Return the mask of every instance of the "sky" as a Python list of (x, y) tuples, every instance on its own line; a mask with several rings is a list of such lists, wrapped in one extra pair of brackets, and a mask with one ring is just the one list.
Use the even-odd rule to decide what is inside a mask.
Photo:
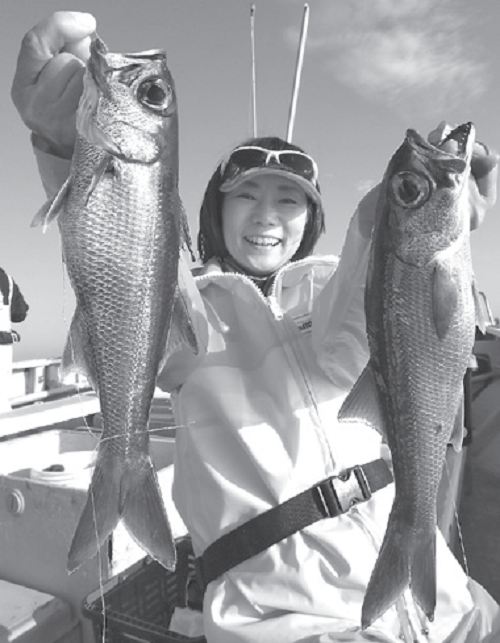
[[(317, 248), (322, 254), (340, 253), (348, 222), (363, 194), (380, 180), (391, 156), (402, 143), (407, 128), (413, 128), (425, 135), (443, 120), (456, 124), (471, 120), (476, 126), (478, 139), (500, 152), (500, 2), (494, 0), (309, 0), (309, 26), (292, 140), (306, 149), (317, 160), (326, 213), (326, 231)], [(2, 143), (0, 265), (14, 277), (31, 307), (26, 321), (16, 326), (23, 339), (14, 351), (14, 360), (61, 356), (74, 305), (72, 290), (62, 266), (59, 233), (55, 225), (44, 234), (29, 224), (45, 199), (26, 129), (11, 102), (10, 89), (21, 40), (30, 27), (54, 11), (64, 9), (90, 12), (96, 17), (99, 35), (112, 51), (128, 52), (164, 47), (177, 89), (180, 129), (180, 189), (194, 238), (198, 230), (198, 212), (205, 186), (221, 157), (241, 140), (252, 134), (250, 5), (248, 0), (82, 0), (2, 0), (0, 76), (0, 127)], [(255, 38), (257, 129), (259, 135), (286, 135), (304, 1), (300, 0), (255, 0)], [(500, 202), (490, 211), (482, 227), (472, 235), (473, 264), (480, 290), (485, 292), (494, 316), (500, 316), (500, 291), (497, 278), (500, 266)]]

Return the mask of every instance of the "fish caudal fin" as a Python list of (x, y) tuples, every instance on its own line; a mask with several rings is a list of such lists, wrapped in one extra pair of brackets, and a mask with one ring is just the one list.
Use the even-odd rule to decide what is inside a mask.
[(435, 531), (423, 537), (414, 534), (411, 526), (403, 524), (399, 521), (390, 519), (388, 529), (368, 585), (362, 608), (362, 628), (366, 628), (385, 613), (402, 595), (409, 585), (414, 598), (429, 619), (433, 618), (436, 600), (435, 543)]
[(67, 568), (69, 572), (75, 571), (87, 560), (91, 558), (97, 553), (116, 526), (120, 517), (121, 477), (122, 467), (113, 466), (111, 458), (105, 444), (102, 443), (87, 497), (86, 503), (78, 524), (73, 538), (68, 556)]
[(433, 620), (436, 603), (436, 541), (435, 530), (422, 538), (418, 538), (415, 543), (411, 571), (411, 580), (410, 584), (412, 595), (422, 610), (429, 620)]
[(148, 458), (140, 474), (135, 470), (130, 470), (125, 474), (127, 481), (126, 485), (127, 489), (123, 511), (121, 516), (127, 529), (136, 542), (153, 558), (170, 570), (175, 569), (176, 561), (175, 546), (171, 529), (164, 507), (158, 482), (151, 460)]
[(74, 571), (98, 552), (121, 518), (130, 534), (139, 545), (153, 558), (169, 569), (174, 569), (176, 561), (175, 548), (172, 533), (164, 507), (155, 471), (149, 456), (141, 458), (130, 466), (117, 461), (117, 456), (108, 447), (106, 443), (101, 443), (99, 454), (86, 503), (75, 532), (68, 557), (67, 567), (69, 572)]

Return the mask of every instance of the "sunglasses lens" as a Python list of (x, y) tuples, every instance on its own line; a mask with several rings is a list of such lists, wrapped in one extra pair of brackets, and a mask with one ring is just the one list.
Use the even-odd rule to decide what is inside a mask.
[(280, 168), (300, 176), (314, 184), (316, 184), (317, 174), (314, 162), (310, 157), (299, 152), (278, 150), (280, 151), (268, 150), (262, 148), (249, 146), (240, 148), (232, 152), (223, 171), (223, 184), (232, 184), (239, 176), (252, 169), (257, 168), (261, 168), (266, 166)]
[(224, 181), (230, 180), (236, 177), (243, 172), (252, 168), (265, 166), (267, 155), (266, 151), (257, 149), (250, 149), (238, 149), (233, 152), (230, 157), (224, 172)]
[(279, 156), (281, 164), (285, 166), (295, 173), (298, 174), (311, 181), (315, 178), (315, 169), (312, 160), (307, 156), (295, 153), (285, 153), (281, 152)]

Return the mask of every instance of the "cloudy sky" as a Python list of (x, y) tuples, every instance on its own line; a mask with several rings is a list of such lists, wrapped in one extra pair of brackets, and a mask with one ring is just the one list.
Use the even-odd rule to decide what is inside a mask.
[[(443, 119), (453, 124), (473, 120), (479, 138), (500, 151), (500, 2), (493, 0), (310, 0), (309, 27), (293, 139), (317, 159), (327, 215), (327, 233), (318, 245), (322, 253), (340, 253), (348, 221), (364, 191), (379, 181), (391, 156), (402, 141), (406, 128), (413, 127), (425, 135)], [(205, 185), (220, 158), (240, 140), (252, 134), (250, 3), (245, 0), (66, 0), (2, 0), (3, 16), (0, 31), (3, 53), (0, 63), (1, 87), (0, 98), (3, 157), (1, 183), (3, 206), (0, 234), (0, 264), (15, 277), (31, 306), (29, 319), (18, 327), (23, 341), (16, 348), (15, 359), (60, 355), (73, 309), (71, 288), (63, 273), (57, 227), (44, 234), (29, 223), (44, 200), (27, 134), (10, 101), (10, 87), (21, 38), (31, 26), (53, 11), (62, 8), (92, 12), (97, 18), (99, 34), (112, 51), (132, 51), (164, 47), (177, 85), (180, 121), (180, 188), (194, 236), (197, 232), (197, 214)], [(255, 16), (258, 133), (285, 135), (304, 2), (293, 0), (257, 0)], [(500, 289), (496, 283), (500, 265), (500, 208), (497, 204), (473, 239), (473, 257), (480, 288), (486, 292), (494, 314), (500, 316)]]

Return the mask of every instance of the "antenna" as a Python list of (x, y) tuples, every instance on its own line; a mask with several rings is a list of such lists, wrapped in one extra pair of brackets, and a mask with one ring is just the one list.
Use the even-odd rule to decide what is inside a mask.
[(305, 45), (307, 34), (309, 14), (309, 8), (308, 4), (304, 4), (304, 10), (300, 38), (296, 64), (293, 91), (290, 105), (286, 141), (290, 143), (292, 138), (299, 88), (304, 55)]
[(256, 76), (255, 53), (255, 3), (252, 3), (250, 10), (251, 32), (251, 48), (252, 70), (252, 113), (253, 135), (254, 138), (257, 137), (257, 124), (256, 101)]

